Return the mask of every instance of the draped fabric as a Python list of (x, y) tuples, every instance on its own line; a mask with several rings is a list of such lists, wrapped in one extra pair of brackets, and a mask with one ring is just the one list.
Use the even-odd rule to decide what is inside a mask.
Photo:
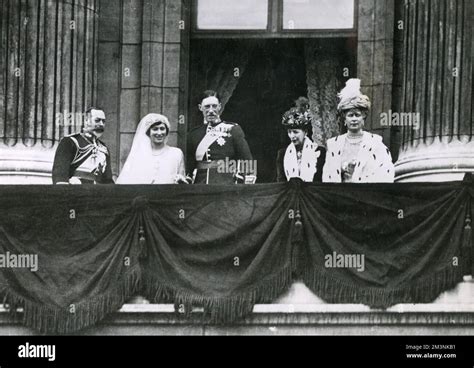
[[(7, 267), (4, 263), (0, 269), (0, 286), (6, 303), (12, 311), (23, 306), (22, 323), (46, 333), (70, 333), (94, 324), (124, 304), (129, 297), (141, 293), (151, 301), (175, 303), (177, 312), (187, 314), (194, 305), (205, 308), (203, 316), (210, 323), (231, 323), (251, 313), (254, 304), (270, 302), (286, 291), (294, 281), (301, 280), (319, 296), (331, 303), (363, 303), (372, 307), (383, 308), (399, 303), (424, 303), (432, 301), (442, 292), (453, 287), (462, 280), (463, 275), (472, 274), (471, 202), (474, 192), (473, 181), (448, 183), (378, 184), (315, 184), (292, 180), (286, 183), (245, 186), (88, 186), (72, 187), (6, 186), (0, 188), (0, 255), (37, 254), (38, 270)], [(363, 262), (357, 265), (335, 262), (336, 257), (358, 255)]]
[[(206, 90), (215, 90), (219, 94), (222, 107), (221, 115), (224, 111), (227, 103), (233, 94), (238, 84), (240, 79), (244, 73), (255, 45), (253, 44), (242, 43), (237, 40), (228, 40), (223, 43), (215, 43), (209, 44), (198, 41), (191, 56), (193, 65), (197, 69), (192, 71), (190, 96), (201, 96), (202, 92)], [(194, 105), (195, 109), (193, 110), (192, 127), (202, 123), (202, 115), (196, 107), (201, 101), (195, 100)], [(235, 48), (241, 50), (238, 54), (234, 53)]]
[[(361, 303), (374, 307), (385, 308), (397, 303), (427, 303), (432, 301), (443, 291), (453, 287), (460, 281), (463, 274), (462, 259), (469, 256), (468, 251), (462, 254), (463, 235), (467, 210), (470, 199), (467, 191), (458, 187), (434, 184), (425, 184), (421, 187), (415, 184), (401, 186), (389, 184), (379, 184), (380, 191), (370, 186), (351, 184), (344, 190), (335, 190), (330, 186), (311, 186), (302, 191), (301, 205), (305, 234), (304, 245), (300, 251), (304, 254), (300, 267), (306, 285), (327, 302), (348, 303)], [(355, 268), (327, 268), (324, 256), (335, 254), (365, 255), (364, 271), (360, 272)]]
[(257, 187), (243, 186), (239, 187), (221, 186), (210, 195), (209, 191), (203, 190), (196, 193), (195, 188), (188, 187), (180, 196), (173, 195), (173, 190), (163, 193), (163, 198), (150, 201), (144, 215), (145, 231), (149, 244), (153, 244), (146, 262), (144, 279), (147, 286), (147, 296), (154, 302), (166, 301), (169, 294), (174, 302), (183, 306), (202, 305), (212, 321), (231, 321), (251, 312), (255, 302), (269, 302), (283, 292), (291, 283), (292, 226), (288, 214), (297, 193), (289, 193), (284, 186)]
[(337, 112), (337, 101), (336, 97), (339, 91), (344, 84), (343, 71), (345, 67), (348, 71), (352, 69), (352, 63), (349, 59), (348, 55), (339, 55), (340, 51), (345, 49), (345, 45), (338, 44), (339, 40), (323, 40), (309, 39), (305, 41), (305, 56), (308, 92), (308, 98), (310, 102), (310, 107), (314, 117), (313, 122), (313, 140), (320, 145), (325, 147), (327, 140), (340, 134), (340, 124)]
[(60, 332), (74, 331), (94, 323), (104, 317), (106, 313), (123, 305), (127, 297), (138, 291), (138, 285), (140, 269), (138, 262), (138, 217), (129, 197), (122, 197), (112, 190), (97, 191), (94, 185), (74, 190), (68, 186), (54, 188), (40, 186), (36, 187), (2, 187), (0, 197), (0, 255), (12, 254), (38, 255), (38, 270), (34, 272), (24, 268), (0, 268), (0, 288), (6, 290), (6, 299), (12, 310), (19, 306), (24, 308), (24, 323), (41, 331)]

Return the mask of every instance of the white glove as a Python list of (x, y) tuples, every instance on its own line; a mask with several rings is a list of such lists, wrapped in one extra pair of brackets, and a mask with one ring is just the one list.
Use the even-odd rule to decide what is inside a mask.
[(69, 184), (74, 185), (81, 185), (82, 183), (79, 178), (75, 177), (73, 177), (69, 179)]

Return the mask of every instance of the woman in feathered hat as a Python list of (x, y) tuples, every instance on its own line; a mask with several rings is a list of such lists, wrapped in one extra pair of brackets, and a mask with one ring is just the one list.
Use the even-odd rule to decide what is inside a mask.
[(327, 157), (323, 172), (323, 182), (330, 182), (367, 183), (372, 182), (394, 182), (394, 168), (389, 149), (383, 144), (381, 136), (363, 131), (364, 123), (370, 108), (370, 99), (360, 92), (360, 79), (351, 79), (347, 81), (346, 86), (338, 95), (339, 101), (338, 110), (342, 117), (348, 133), (327, 140)]
[(319, 146), (311, 140), (312, 124), (312, 115), (309, 106), (308, 98), (300, 97), (296, 102), (296, 107), (292, 108), (283, 115), (282, 122), (283, 126), (287, 129), (288, 136), (291, 141), (290, 145), (285, 149), (279, 150), (277, 158), (277, 181), (287, 181), (293, 178), (300, 178), (306, 182), (322, 182), (322, 171), (326, 154), (325, 148)]
[(147, 114), (140, 122), (137, 128), (131, 149), (129, 155), (121, 172), (117, 180), (116, 184), (164, 184), (187, 183), (190, 179), (185, 177), (185, 168), (183, 152), (179, 148), (173, 147), (167, 145), (168, 136), (170, 131), (170, 124), (166, 116), (159, 114)]

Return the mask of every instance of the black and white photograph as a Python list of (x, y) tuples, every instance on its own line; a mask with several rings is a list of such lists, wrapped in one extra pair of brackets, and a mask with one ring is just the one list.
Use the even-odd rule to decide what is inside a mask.
[[(0, 336), (285, 336), (474, 336), (474, 246), (472, 228), (474, 209), (474, 119), (473, 112), (474, 0), (0, 0), (0, 309)], [(462, 352), (448, 339), (443, 343), (404, 344), (397, 352), (407, 362), (439, 361), (454, 367)], [(16, 358), (54, 361), (54, 348), (27, 343), (16, 348)]]

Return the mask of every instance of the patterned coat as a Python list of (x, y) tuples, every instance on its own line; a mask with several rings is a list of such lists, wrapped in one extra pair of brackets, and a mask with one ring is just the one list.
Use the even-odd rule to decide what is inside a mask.
[[(322, 182), (323, 169), (326, 157), (326, 149), (321, 146), (317, 146), (316, 151), (315, 159), (316, 171), (312, 179), (312, 182), (318, 182), (318, 183)], [(285, 156), (287, 149), (285, 148), (278, 151), (276, 163), (277, 167), (276, 181), (280, 182), (284, 182), (288, 181), (287, 172), (285, 169)]]
[[(361, 146), (356, 161), (356, 165), (352, 176), (354, 184), (355, 183), (393, 182), (395, 171), (390, 152), (387, 147), (383, 144), (381, 136), (363, 131), (363, 136)], [(327, 140), (327, 149), (326, 162), (323, 171), (323, 182), (331, 182), (338, 183), (342, 182), (342, 151), (345, 144), (347, 133)]]

